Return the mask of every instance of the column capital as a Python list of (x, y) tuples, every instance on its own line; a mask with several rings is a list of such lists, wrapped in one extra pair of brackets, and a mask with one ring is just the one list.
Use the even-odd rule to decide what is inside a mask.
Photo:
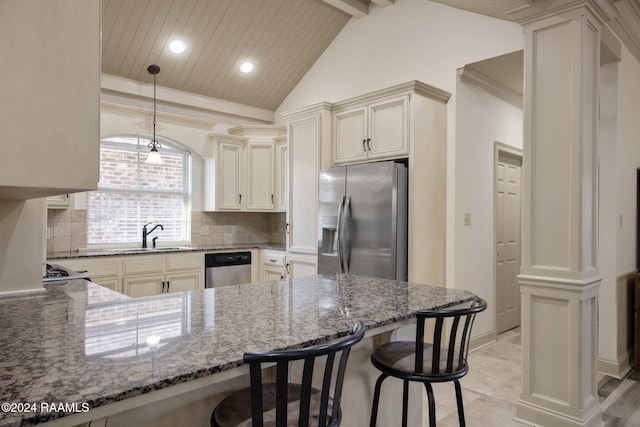
[(603, 24), (614, 18), (618, 12), (612, 0), (527, 0), (528, 4), (512, 10), (506, 13), (513, 21), (518, 23), (523, 26), (547, 18), (564, 14), (583, 8), (588, 10)]

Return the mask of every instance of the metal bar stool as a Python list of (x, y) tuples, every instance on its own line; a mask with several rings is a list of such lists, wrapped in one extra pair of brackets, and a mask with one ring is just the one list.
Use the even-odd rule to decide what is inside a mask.
[[(244, 353), (244, 360), (250, 367), (250, 387), (234, 392), (225, 398), (213, 411), (211, 418), (211, 427), (250, 426), (254, 427), (271, 426), (279, 427), (298, 426), (336, 427), (340, 425), (342, 415), (340, 401), (344, 376), (350, 348), (364, 337), (364, 328), (359, 320), (355, 325), (351, 334), (324, 344), (299, 349), (278, 351), (263, 353)], [(291, 383), (288, 378), (290, 362), (304, 360), (302, 379), (301, 383)], [(262, 363), (276, 363), (276, 382), (264, 384), (262, 380)], [(324, 363), (321, 390), (312, 386), (314, 369), (314, 364), (320, 367), (320, 363)], [(316, 360), (321, 356), (326, 356), (320, 361)]]
[[(459, 379), (468, 373), (467, 358), (470, 334), (475, 316), (487, 308), (486, 302), (477, 296), (471, 301), (450, 308), (420, 311), (417, 316), (415, 341), (398, 341), (386, 343), (375, 349), (371, 356), (372, 364), (382, 373), (376, 381), (370, 427), (376, 427), (378, 406), (382, 382), (390, 376), (403, 380), (403, 401), (402, 426), (407, 426), (408, 398), (409, 381), (423, 382), (428, 395), (430, 427), (436, 426), (435, 402), (431, 383), (453, 381), (455, 385), (458, 414), (460, 426), (465, 426), (463, 402)], [(426, 319), (435, 319), (434, 331), (432, 343), (424, 341)], [(443, 344), (444, 319), (451, 319), (449, 338)]]

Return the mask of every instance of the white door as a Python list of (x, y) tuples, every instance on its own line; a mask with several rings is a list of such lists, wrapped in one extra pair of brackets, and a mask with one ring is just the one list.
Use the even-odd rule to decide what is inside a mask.
[(517, 277), (520, 270), (521, 258), (520, 254), (521, 242), (520, 219), (521, 167), (522, 159), (507, 154), (499, 153), (496, 174), (495, 214), (496, 218), (496, 288), (497, 334), (520, 325), (520, 295)]

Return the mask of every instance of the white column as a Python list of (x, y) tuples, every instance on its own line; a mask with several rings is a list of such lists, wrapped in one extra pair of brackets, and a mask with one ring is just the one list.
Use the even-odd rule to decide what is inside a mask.
[(525, 27), (525, 97), (523, 244), (522, 269), (519, 277), (522, 299), (522, 332), (523, 366), (522, 389), (516, 415), (519, 420), (547, 427), (564, 426), (603, 426), (597, 391), (596, 369), (597, 347), (597, 302), (600, 279), (597, 263), (597, 152), (600, 30), (602, 25), (598, 11), (590, 1), (578, 2), (552, 2), (555, 10), (541, 10), (540, 5), (528, 6), (510, 14)]

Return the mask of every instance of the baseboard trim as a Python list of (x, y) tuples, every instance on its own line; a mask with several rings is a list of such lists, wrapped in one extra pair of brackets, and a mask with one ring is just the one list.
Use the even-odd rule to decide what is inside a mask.
[(546, 408), (540, 406), (526, 401), (520, 400), (516, 405), (516, 413), (514, 420), (527, 425), (537, 426), (572, 427), (600, 427), (604, 426), (602, 419), (602, 411), (599, 405), (594, 405), (582, 419)]
[(476, 350), (491, 344), (495, 343), (497, 340), (497, 335), (495, 329), (490, 331), (486, 332), (476, 336), (473, 336), (470, 341), (469, 350)]
[(612, 377), (617, 379), (621, 379), (625, 377), (631, 370), (630, 361), (630, 352), (628, 351), (619, 356), (617, 361), (612, 361), (607, 359), (599, 358), (597, 360), (597, 367), (598, 373)]

